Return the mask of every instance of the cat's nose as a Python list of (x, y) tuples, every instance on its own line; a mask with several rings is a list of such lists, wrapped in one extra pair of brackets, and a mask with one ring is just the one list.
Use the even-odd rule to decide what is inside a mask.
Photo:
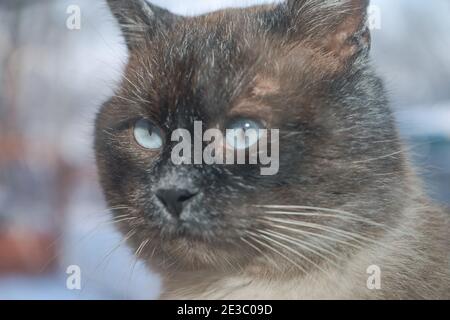
[(187, 202), (197, 195), (199, 193), (196, 191), (192, 191), (185, 189), (161, 189), (156, 192), (156, 195), (166, 208), (174, 217), (178, 218), (181, 214)]

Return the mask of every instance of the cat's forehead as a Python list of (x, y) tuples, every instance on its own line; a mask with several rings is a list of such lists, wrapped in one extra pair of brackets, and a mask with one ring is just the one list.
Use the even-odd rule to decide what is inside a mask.
[(238, 34), (231, 35), (225, 30), (216, 30), (212, 32), (202, 29), (192, 29), (186, 30), (180, 30), (169, 38), (159, 43), (153, 41), (151, 48), (137, 52), (132, 60), (128, 71), (130, 78), (150, 77), (142, 90), (147, 90), (153, 99), (166, 100), (169, 108), (194, 108), (203, 113), (213, 114), (226, 110), (247, 108), (251, 102), (267, 95), (277, 93), (280, 88), (279, 80), (268, 72), (268, 59), (266, 59), (266, 51), (258, 48), (263, 40), (254, 37), (246, 41)]
[[(296, 85), (307, 87), (322, 72), (315, 72), (314, 64), (318, 66), (320, 59), (309, 49), (301, 45), (294, 48), (283, 46), (282, 39), (264, 29), (259, 14), (239, 10), (232, 14), (221, 12), (185, 20), (176, 28), (149, 41), (147, 45), (134, 52), (130, 64), (128, 77), (132, 79), (147, 78), (140, 89), (148, 93), (150, 101), (155, 102), (148, 105), (149, 112), (159, 114), (164, 109), (180, 118), (203, 120), (211, 119), (213, 122), (226, 116), (246, 116), (258, 118), (271, 119), (276, 109), (284, 109), (282, 104), (271, 101), (271, 97), (284, 95), (288, 92), (303, 92), (301, 87), (292, 88)], [(190, 117), (184, 117), (188, 113)]]
[(266, 49), (275, 41), (269, 37), (268, 27), (264, 17), (261, 13), (269, 10), (270, 6), (242, 9), (229, 9), (200, 16), (183, 19), (174, 27), (164, 33), (159, 33), (156, 38), (149, 39), (148, 48), (160, 47), (160, 51), (153, 51), (160, 56), (153, 57), (158, 60), (163, 59), (177, 63), (185, 63), (199, 70), (203, 68), (220, 67), (227, 71), (226, 66), (232, 65), (234, 69), (247, 66), (252, 59), (264, 58)]

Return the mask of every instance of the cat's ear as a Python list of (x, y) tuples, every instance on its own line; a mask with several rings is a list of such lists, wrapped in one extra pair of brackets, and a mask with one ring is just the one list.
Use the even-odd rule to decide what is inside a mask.
[(356, 58), (362, 56), (367, 56), (370, 50), (371, 39), (367, 21), (367, 13), (370, 0), (288, 0), (286, 4), (288, 12), (290, 24), (290, 35), (295, 39), (299, 39), (309, 41), (319, 46), (319, 49), (335, 59), (335, 63), (343, 65), (349, 64)]
[(171, 13), (167, 10), (163, 9), (144, 0), (106, 0), (113, 14), (119, 23), (120, 27), (125, 38), (128, 48), (131, 50), (137, 46), (146, 38), (150, 39), (159, 32), (164, 32), (178, 21), (183, 19), (179, 16)]

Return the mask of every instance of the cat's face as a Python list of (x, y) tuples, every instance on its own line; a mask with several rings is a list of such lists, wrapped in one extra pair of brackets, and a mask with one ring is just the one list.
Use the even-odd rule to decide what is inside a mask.
[[(293, 1), (282, 5), (221, 12), (194, 18), (181, 18), (139, 1), (112, 1), (110, 5), (124, 28), (130, 55), (123, 82), (116, 95), (101, 108), (96, 125), (96, 151), (101, 180), (107, 200), (126, 237), (135, 248), (137, 255), (163, 268), (228, 268), (239, 265), (277, 263), (279, 267), (307, 269), (310, 261), (360, 245), (362, 240), (354, 235), (381, 232), (377, 223), (387, 223), (395, 218), (383, 214), (398, 203), (393, 191), (401, 184), (402, 162), (392, 156), (400, 149), (379, 81), (366, 66), (369, 40), (364, 23), (365, 1), (350, 1), (326, 7), (319, 1)], [(202, 121), (203, 130), (214, 128), (222, 130), (250, 124), (262, 129), (279, 129), (279, 168), (275, 175), (261, 175), (261, 165), (205, 165), (175, 165), (171, 157), (176, 143), (171, 141), (172, 131), (183, 128), (193, 133), (195, 121)], [(224, 138), (223, 148), (230, 148)]]

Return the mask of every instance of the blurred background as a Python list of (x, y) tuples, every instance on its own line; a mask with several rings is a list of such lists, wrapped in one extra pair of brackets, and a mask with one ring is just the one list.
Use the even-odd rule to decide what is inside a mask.
[[(149, 299), (157, 297), (160, 283), (158, 277), (133, 258), (133, 253), (127, 249), (109, 219), (97, 181), (92, 147), (94, 118), (100, 104), (110, 96), (127, 59), (127, 54), (118, 28), (103, 0), (0, 0), (0, 299)], [(373, 62), (386, 82), (402, 135), (407, 143), (411, 156), (424, 179), (430, 196), (445, 206), (450, 206), (450, 18), (450, 2), (446, 0), (372, 0)], [(154, 0), (153, 2), (177, 13), (191, 15), (230, 6), (240, 6), (271, 1), (211, 0)], [(67, 268), (74, 265), (81, 268), (81, 290), (67, 288)], [(80, 9), (80, 25), (69, 17)]]

